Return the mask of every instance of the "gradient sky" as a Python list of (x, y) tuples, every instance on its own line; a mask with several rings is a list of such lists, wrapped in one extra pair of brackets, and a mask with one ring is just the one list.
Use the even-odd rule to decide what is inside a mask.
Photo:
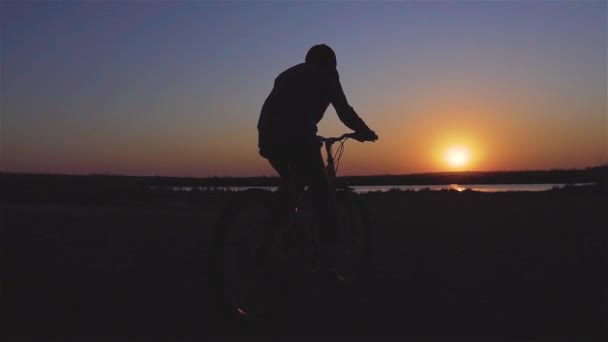
[[(446, 150), (455, 144), (470, 149), (472, 158), (465, 170), (498, 170), (582, 168), (608, 162), (607, 79), (608, 6), (606, 1), (434, 2), (24, 2), (0, 2), (0, 65), (1, 139), (0, 170), (15, 172), (189, 176), (237, 176), (274, 175), (273, 171), (257, 153), (257, 122), (259, 111), (278, 73), (302, 61), (310, 45), (326, 43), (336, 51), (342, 84), (350, 104), (380, 137), (378, 143), (347, 143), (340, 174), (395, 174), (452, 170), (442, 158)], [(319, 127), (322, 135), (345, 133), (331, 105)]]

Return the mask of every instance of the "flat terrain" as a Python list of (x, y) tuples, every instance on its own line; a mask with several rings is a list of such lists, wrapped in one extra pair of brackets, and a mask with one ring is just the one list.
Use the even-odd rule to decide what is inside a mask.
[(215, 305), (208, 264), (212, 229), (230, 193), (179, 194), (97, 201), (93, 199), (53, 201), (51, 195), (39, 201), (0, 201), (2, 225), (2, 333), (10, 340), (223, 340), (244, 339), (276, 340), (525, 341), (608, 341), (607, 255), (608, 221), (606, 192), (573, 190), (538, 193), (402, 192), (376, 193), (359, 195), (370, 211), (374, 232), (374, 268), (368, 278), (334, 289), (320, 289), (316, 284), (295, 284), (277, 296), (283, 296), (281, 311), (254, 319), (231, 320), (221, 314)]

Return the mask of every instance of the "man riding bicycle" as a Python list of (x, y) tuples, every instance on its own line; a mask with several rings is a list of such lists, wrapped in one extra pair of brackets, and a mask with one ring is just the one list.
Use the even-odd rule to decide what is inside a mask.
[[(257, 127), (259, 135), (258, 147), (260, 155), (267, 159), (280, 176), (282, 183), (279, 188), (275, 212), (286, 213), (294, 207), (293, 199), (300, 195), (308, 184), (312, 189), (315, 208), (321, 219), (321, 266), (325, 268), (332, 265), (331, 247), (336, 244), (336, 217), (329, 191), (325, 168), (321, 153), (322, 144), (317, 137), (317, 125), (330, 103), (334, 106), (340, 120), (357, 134), (356, 139), (360, 141), (374, 141), (378, 139), (376, 133), (369, 128), (348, 103), (340, 84), (335, 53), (329, 46), (322, 44), (313, 46), (306, 55), (305, 62), (294, 66), (281, 73), (275, 80), (273, 89), (263, 104)], [(285, 215), (276, 215), (278, 220)]]

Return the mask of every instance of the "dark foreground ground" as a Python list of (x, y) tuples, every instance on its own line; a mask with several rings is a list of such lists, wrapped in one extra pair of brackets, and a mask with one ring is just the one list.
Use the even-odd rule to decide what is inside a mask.
[(116, 340), (231, 340), (236, 339), (283, 340), (518, 341), (608, 341), (607, 255), (608, 235), (607, 193), (595, 191), (555, 191), (543, 193), (505, 193), (495, 194), (440, 192), (367, 194), (360, 197), (370, 210), (374, 231), (374, 272), (359, 282), (336, 289), (321, 289), (313, 283), (294, 284), (279, 295), (283, 302), (280, 312), (253, 319), (230, 320), (214, 307), (214, 293), (207, 264), (211, 232), (220, 209), (230, 194), (153, 196), (148, 199), (75, 202), (46, 200), (38, 203), (5, 200), (2, 206), (2, 270), (1, 299), (3, 340)]

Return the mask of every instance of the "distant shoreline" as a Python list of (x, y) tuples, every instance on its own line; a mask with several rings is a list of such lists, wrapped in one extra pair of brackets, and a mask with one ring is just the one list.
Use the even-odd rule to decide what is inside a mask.
[[(442, 172), (395, 175), (348, 176), (340, 177), (353, 186), (370, 186), (381, 185), (385, 186), (398, 185), (414, 185), (485, 184), (520, 184), (583, 183), (605, 183), (608, 179), (608, 165), (583, 169), (565, 170), (498, 171)], [(91, 186), (111, 183), (115, 185), (148, 186), (163, 186), (222, 187), (245, 186), (276, 186), (278, 182), (278, 177), (204, 177), (138, 176), (104, 175), (76, 175), (42, 174), (8, 173), (2, 172), (0, 176), (0, 183), (1, 187), (28, 186), (34, 183), (41, 185), (47, 183), (84, 183)]]
[[(274, 177), (221, 177), (201, 178), (167, 177), (114, 176), (104, 175), (66, 175), (18, 174), (0, 173), (0, 203), (95, 203), (118, 202), (125, 203), (163, 200), (170, 198), (177, 200), (220, 200), (230, 193), (230, 188), (244, 188), (251, 187), (268, 189), (278, 185), (278, 179)], [(351, 187), (360, 187), (380, 185), (388, 187), (411, 186), (437, 186), (457, 184), (466, 190), (467, 185), (516, 184), (596, 184), (591, 187), (575, 187), (583, 191), (598, 191), (606, 194), (608, 187), (608, 166), (581, 170), (486, 172), (436, 173), (393, 176), (361, 176), (343, 177)], [(172, 191), (176, 188), (192, 188), (200, 191)], [(571, 191), (573, 187), (566, 187), (567, 192)]]

